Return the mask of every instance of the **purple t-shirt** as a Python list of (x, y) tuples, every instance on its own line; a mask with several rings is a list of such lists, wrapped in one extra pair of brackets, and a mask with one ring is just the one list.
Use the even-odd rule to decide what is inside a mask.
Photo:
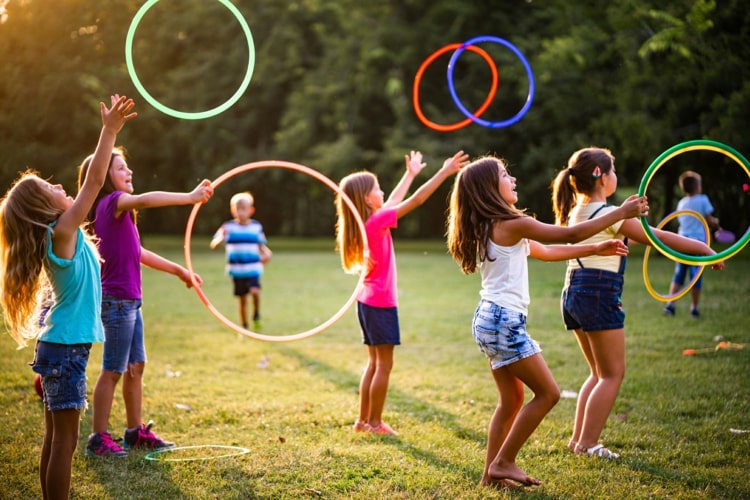
[(122, 299), (142, 299), (141, 272), (141, 246), (138, 231), (131, 211), (122, 212), (119, 217), (115, 217), (118, 199), (123, 192), (115, 191), (102, 198), (97, 205), (94, 224), (95, 233), (99, 239), (98, 246), (101, 257), (103, 261), (101, 269), (102, 293)]

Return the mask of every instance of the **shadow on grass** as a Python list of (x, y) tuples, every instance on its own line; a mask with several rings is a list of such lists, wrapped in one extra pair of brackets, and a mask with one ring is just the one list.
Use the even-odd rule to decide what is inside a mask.
[[(486, 436), (462, 425), (460, 416), (438, 408), (425, 401), (417, 400), (411, 395), (389, 386), (388, 398), (393, 401), (398, 402), (398, 406), (418, 420), (438, 422), (442, 426), (452, 432), (456, 438), (477, 443), (484, 447), (486, 443)], [(295, 359), (303, 366), (315, 366), (314, 374), (346, 391), (357, 390), (360, 380), (358, 375), (340, 369), (308, 356), (294, 348), (284, 346), (280, 346), (280, 351), (291, 358)], [(461, 470), (469, 477), (475, 477), (478, 482), (480, 473), (473, 467), (469, 468), (445, 461), (434, 454), (420, 449), (410, 444), (393, 437), (383, 437), (383, 442), (394, 445), (404, 452), (424, 461), (446, 470)]]

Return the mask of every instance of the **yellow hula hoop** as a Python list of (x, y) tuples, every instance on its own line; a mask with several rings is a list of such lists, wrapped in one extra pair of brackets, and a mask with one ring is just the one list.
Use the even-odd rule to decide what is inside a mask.
[[(708, 140), (694, 140), (678, 144), (664, 152), (649, 166), (642, 179), (638, 192), (638, 196), (645, 195), (649, 184), (654, 175), (667, 161), (680, 154), (696, 150), (707, 150), (722, 153), (738, 163), (750, 177), (750, 162), (738, 152), (732, 148), (719, 142)], [(678, 252), (668, 247), (654, 235), (646, 217), (641, 217), (641, 223), (647, 238), (654, 248), (671, 260), (688, 265), (713, 265), (732, 257), (741, 251), (750, 240), (750, 227), (738, 241), (725, 250), (712, 255), (691, 255)]]
[[(699, 265), (700, 269), (696, 273), (691, 281), (682, 290), (669, 295), (662, 295), (655, 291), (649, 279), (647, 269), (647, 265), (651, 250), (651, 246), (646, 246), (643, 261), (643, 275), (645, 287), (654, 299), (664, 302), (667, 302), (680, 299), (695, 285), (705, 269), (705, 265)], [(662, 229), (668, 222), (681, 215), (689, 215), (698, 219), (701, 223), (704, 229), (706, 244), (710, 246), (710, 230), (706, 219), (698, 212), (691, 210), (678, 210), (668, 215), (657, 224), (657, 229)]]
[[(216, 309), (197, 283), (192, 263), (191, 248), (191, 241), (194, 222), (203, 203), (196, 203), (192, 209), (186, 227), (184, 243), (184, 249), (186, 264), (195, 292), (206, 307), (221, 323), (241, 334), (257, 340), (272, 342), (287, 342), (303, 339), (319, 333), (330, 326), (342, 317), (355, 301), (358, 294), (363, 287), (367, 266), (363, 266), (357, 283), (352, 294), (339, 311), (326, 321), (315, 327), (306, 331), (287, 335), (273, 335), (261, 334), (242, 327), (233, 322)], [(363, 238), (364, 252), (364, 259), (366, 263), (370, 255), (364, 222), (352, 201), (337, 184), (320, 172), (309, 167), (300, 164), (284, 161), (267, 160), (249, 163), (233, 168), (220, 176), (211, 183), (214, 188), (235, 175), (255, 169), (268, 168), (282, 168), (297, 171), (310, 176), (324, 184), (341, 197), (353, 215)]]

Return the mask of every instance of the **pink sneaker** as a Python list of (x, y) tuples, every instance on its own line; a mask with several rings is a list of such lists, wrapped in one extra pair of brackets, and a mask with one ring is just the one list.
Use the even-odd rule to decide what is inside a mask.
[(353, 431), (356, 432), (363, 432), (367, 431), (369, 426), (364, 422), (358, 420), (352, 427)]
[(171, 448), (175, 446), (174, 443), (165, 441), (151, 431), (151, 427), (154, 425), (152, 420), (147, 425), (143, 424), (137, 428), (133, 429), (126, 429), (124, 434), (123, 443), (125, 449), (137, 448), (156, 449)]
[(379, 425), (374, 427), (367, 425), (367, 432), (383, 435), (398, 435), (398, 433), (394, 430), (387, 424), (381, 421)]

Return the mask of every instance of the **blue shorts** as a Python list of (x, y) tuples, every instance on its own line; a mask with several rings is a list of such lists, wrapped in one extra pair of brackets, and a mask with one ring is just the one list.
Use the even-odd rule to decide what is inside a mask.
[(400, 330), (398, 316), (397, 307), (383, 308), (370, 306), (357, 301), (357, 311), (362, 333), (363, 341), (364, 345), (400, 345)]
[(579, 329), (587, 332), (620, 329), (624, 328), (625, 312), (622, 305), (621, 297), (624, 279), (622, 274), (604, 270), (584, 268), (572, 271), (568, 286), (563, 290), (561, 298), (561, 310), (564, 323), (568, 330)]
[(83, 410), (86, 406), (87, 385), (86, 372), (91, 343), (69, 345), (37, 341), (34, 361), (32, 365), (33, 371), (40, 374), (44, 396), (44, 401), (49, 411), (70, 410), (70, 409)]
[(521, 360), (541, 352), (541, 348), (528, 334), (526, 328), (526, 316), (520, 312), (501, 307), (492, 302), (482, 299), (477, 306), (472, 323), (472, 331), (473, 337), (479, 349), (489, 360), (493, 370)]
[(102, 298), (101, 314), (105, 335), (102, 369), (122, 374), (126, 371), (129, 364), (146, 363), (146, 354), (144, 338), (143, 321), (141, 307), (142, 301), (138, 299), (122, 299), (110, 296), (105, 294)]
[(253, 288), (260, 289), (260, 278), (257, 276), (253, 277), (233, 277), (234, 291), (234, 296), (243, 296), (248, 294)]
[[(696, 273), (700, 270), (700, 266), (687, 265), (676, 261), (674, 275), (671, 282), (681, 287), (685, 282), (686, 275), (687, 277), (688, 275), (691, 282)], [(692, 289), (700, 290), (702, 282), (702, 274), (693, 286)]]

